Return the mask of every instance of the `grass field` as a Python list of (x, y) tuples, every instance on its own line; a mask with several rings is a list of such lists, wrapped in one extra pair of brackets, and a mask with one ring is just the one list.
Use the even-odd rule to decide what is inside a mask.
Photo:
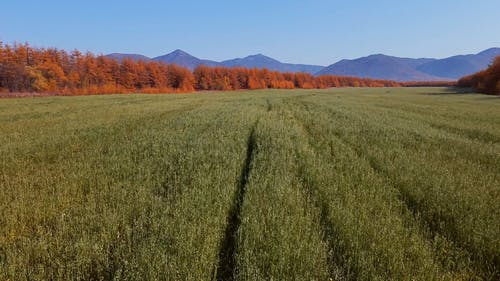
[(388, 88), (384, 89), (282, 90), (174, 95), (126, 95), (0, 99), (0, 280), (500, 280), (500, 98), (475, 94), (464, 94), (441, 88)]

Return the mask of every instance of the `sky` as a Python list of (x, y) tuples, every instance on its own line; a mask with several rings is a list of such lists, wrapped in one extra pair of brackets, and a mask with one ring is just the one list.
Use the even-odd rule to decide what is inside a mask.
[(68, 0), (53, 1), (47, 0), (4, 0), (0, 8), (0, 41), (7, 43), (27, 43), (37, 47), (55, 47), (59, 49), (89, 51), (96, 54), (121, 53), (137, 53), (152, 57), (162, 55), (177, 49), (181, 49), (197, 57), (217, 61), (261, 53), (285, 62), (328, 65), (342, 59), (350, 59), (378, 53), (406, 57), (428, 57), (441, 58), (453, 55), (475, 53), (491, 47), (500, 47), (500, 0), (398, 0), (266, 0), (241, 1), (235, 0), (206, 1), (196, 0), (161, 1), (101, 0), (72, 1)]

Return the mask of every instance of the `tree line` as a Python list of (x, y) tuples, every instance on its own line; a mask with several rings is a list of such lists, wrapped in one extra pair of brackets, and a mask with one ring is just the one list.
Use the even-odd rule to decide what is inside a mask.
[(97, 56), (91, 53), (84, 54), (77, 50), (69, 52), (52, 48), (33, 48), (26, 44), (4, 45), (0, 43), (0, 89), (11, 92), (47, 92), (63, 94), (95, 94), (124, 93), (140, 91), (149, 92), (159, 92), (176, 90), (181, 91), (193, 91), (193, 79), (190, 71), (182, 67), (153, 62), (149, 62), (125, 60), (121, 62), (102, 56)]
[(458, 86), (463, 87), (472, 88), (480, 92), (490, 94), (500, 95), (500, 57), (499, 55), (487, 69), (481, 71), (471, 75), (461, 78), (458, 82)]
[(192, 73), (189, 69), (173, 64), (151, 61), (135, 61), (128, 59), (119, 61), (100, 55), (95, 55), (89, 52), (83, 53), (77, 50), (69, 52), (53, 48), (35, 48), (27, 44), (14, 44), (10, 45), (0, 42), (0, 91), (7, 92), (30, 92), (72, 95), (94, 94), (129, 93), (137, 92), (148, 93), (177, 92), (189, 92), (197, 90), (228, 90), (251, 89), (289, 89), (300, 88), (305, 89), (339, 87), (386, 87), (401, 86), (402, 84), (392, 81), (368, 79), (327, 75), (317, 77), (304, 73), (284, 73), (262, 69), (215, 67), (199, 66)]

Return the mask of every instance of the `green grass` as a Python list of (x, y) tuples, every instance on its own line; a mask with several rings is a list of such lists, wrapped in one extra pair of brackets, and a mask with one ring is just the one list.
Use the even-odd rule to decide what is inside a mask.
[(330, 280), (500, 280), (500, 98), (482, 95), (458, 93), (442, 88), (415, 88), (353, 89), (323, 90), (280, 90), (168, 95), (129, 95), (0, 99), (0, 280)]

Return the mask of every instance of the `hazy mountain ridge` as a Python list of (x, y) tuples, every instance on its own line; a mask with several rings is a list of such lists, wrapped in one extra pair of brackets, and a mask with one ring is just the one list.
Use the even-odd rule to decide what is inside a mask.
[(461, 55), (451, 57), (426, 63), (417, 67), (417, 70), (433, 75), (457, 79), (484, 69), (492, 62), (495, 57), (500, 55), (500, 48), (491, 48), (477, 54)]
[(130, 54), (114, 53), (105, 56), (107, 57), (120, 60), (127, 58), (134, 60), (142, 60), (146, 61), (150, 60), (163, 62), (169, 64), (176, 64), (193, 70), (200, 65), (234, 67), (257, 68), (266, 68), (273, 71), (288, 72), (304, 72), (314, 74), (324, 68), (324, 66), (301, 64), (284, 63), (261, 54), (251, 55), (244, 58), (238, 58), (219, 62), (211, 60), (201, 59), (181, 50), (176, 50), (168, 54), (152, 58), (135, 54)]
[(266, 68), (270, 70), (284, 72), (304, 72), (314, 74), (324, 68), (324, 66), (313, 65), (297, 64), (283, 63), (275, 59), (266, 56), (262, 54), (256, 54), (243, 58), (239, 58), (223, 61), (221, 63), (223, 66), (230, 67), (262, 68)]
[(137, 54), (128, 54), (114, 53), (105, 56), (120, 60), (127, 58), (135, 60), (154, 61), (159, 61), (170, 64), (176, 64), (194, 70), (198, 65), (255, 68), (266, 68), (270, 70), (284, 72), (303, 72), (318, 75), (334, 75), (351, 76), (364, 78), (385, 79), (399, 81), (438, 81), (455, 80), (486, 68), (492, 62), (495, 57), (500, 55), (500, 48), (491, 48), (475, 54), (452, 56), (444, 59), (426, 58), (406, 58), (377, 54), (350, 60), (342, 60), (326, 67), (315, 65), (284, 63), (262, 54), (251, 55), (243, 58), (236, 58), (219, 62), (211, 60), (201, 59), (181, 50), (176, 50), (168, 54), (152, 58)]
[(384, 79), (399, 81), (424, 81), (447, 80), (443, 78), (430, 75), (417, 70), (414, 68), (430, 61), (430, 59), (415, 59), (394, 57), (381, 54), (377, 54), (352, 60), (342, 60), (325, 68), (317, 73), (317, 75), (330, 75), (352, 76), (365, 78)]
[(399, 81), (426, 81), (449, 80), (455, 80), (467, 75), (469, 75), (486, 68), (492, 62), (495, 57), (500, 55), (500, 48), (491, 48), (477, 54), (459, 55), (441, 59), (426, 58), (418, 59), (394, 57), (381, 54), (369, 56), (351, 60), (343, 60), (329, 66), (316, 73), (316, 75), (332, 74), (333, 75), (344, 75), (360, 77), (383, 79), (387, 79)]

